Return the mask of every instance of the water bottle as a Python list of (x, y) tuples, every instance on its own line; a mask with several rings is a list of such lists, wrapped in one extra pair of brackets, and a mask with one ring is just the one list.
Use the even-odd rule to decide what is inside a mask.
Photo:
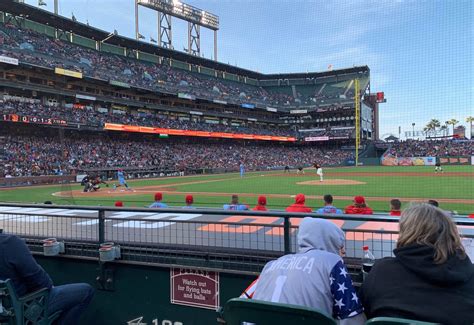
[(370, 248), (366, 245), (367, 246), (363, 246), (363, 254), (362, 263), (363, 276), (364, 280), (365, 278), (370, 271), (375, 262), (375, 258), (374, 256), (369, 249)]

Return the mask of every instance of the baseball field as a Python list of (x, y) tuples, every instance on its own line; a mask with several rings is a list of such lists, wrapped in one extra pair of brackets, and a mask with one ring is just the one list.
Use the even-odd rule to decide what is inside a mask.
[(268, 209), (283, 209), (294, 201), (294, 194), (303, 193), (307, 196), (306, 204), (314, 209), (322, 206), (322, 195), (333, 194), (336, 207), (342, 208), (350, 204), (353, 196), (362, 195), (366, 197), (366, 203), (376, 211), (385, 212), (389, 210), (389, 199), (399, 198), (404, 206), (414, 201), (438, 200), (443, 209), (454, 211), (462, 215), (474, 212), (474, 166), (446, 166), (443, 173), (435, 173), (433, 167), (421, 166), (406, 166), (394, 167), (374, 166), (376, 167), (324, 168), (324, 181), (320, 182), (314, 169), (307, 169), (304, 174), (297, 174), (294, 170), (287, 174), (281, 171), (255, 172), (248, 173), (242, 178), (237, 174), (198, 175), (155, 179), (129, 180), (132, 191), (126, 191), (120, 188), (114, 191), (112, 185), (115, 181), (108, 181), (109, 187), (104, 186), (97, 192), (83, 193), (81, 185), (34, 186), (0, 190), (0, 201), (9, 202), (42, 203), (49, 200), (56, 204), (91, 205), (110, 206), (119, 200), (129, 207), (139, 207), (148, 206), (153, 200), (154, 192), (162, 192), (166, 203), (170, 206), (183, 206), (185, 194), (193, 194), (196, 207), (220, 207), (230, 201), (231, 194), (238, 194), (241, 202), (253, 207), (256, 203), (258, 195), (267, 195)]

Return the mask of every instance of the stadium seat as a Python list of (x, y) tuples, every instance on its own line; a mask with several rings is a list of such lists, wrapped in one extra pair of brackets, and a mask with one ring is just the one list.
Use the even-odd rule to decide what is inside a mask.
[(0, 281), (0, 324), (19, 325), (50, 325), (60, 316), (61, 310), (49, 316), (46, 311), (48, 303), (49, 290), (45, 288), (26, 295), (22, 297), (18, 298), (13, 287), (12, 281), (8, 279), (4, 281)]
[(229, 300), (225, 305), (220, 315), (219, 323), (229, 325), (242, 325), (243, 323), (259, 325), (292, 324), (304, 325), (308, 324), (329, 325), (336, 325), (335, 320), (323, 313), (315, 309), (292, 305), (247, 299), (234, 298)]
[(434, 325), (438, 323), (425, 322), (407, 319), (391, 317), (378, 317), (371, 319), (366, 322), (366, 325)]

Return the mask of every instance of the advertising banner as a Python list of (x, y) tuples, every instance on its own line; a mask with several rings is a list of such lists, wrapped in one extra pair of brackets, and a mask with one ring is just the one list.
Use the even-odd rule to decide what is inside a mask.
[(18, 59), (5, 56), (0, 55), (0, 62), (3, 63), (14, 65), (18, 65), (19, 63)]
[(389, 156), (385, 156), (381, 158), (381, 164), (384, 166), (434, 166), (436, 162), (436, 158), (434, 157), (401, 157)]
[(439, 160), (442, 166), (443, 165), (469, 165), (471, 164), (470, 159), (470, 157), (440, 157)]
[(471, 165), (474, 165), (474, 156), (471, 156)]
[(317, 137), (306, 137), (303, 139), (307, 142), (318, 141), (328, 141), (329, 139), (329, 137), (327, 136), (319, 136)]
[(82, 77), (83, 77), (81, 72), (78, 72), (61, 68), (57, 68), (56, 66), (55, 70), (55, 73), (61, 75), (63, 75), (76, 78), (82, 79)]
[(96, 99), (97, 98), (93, 96), (89, 96), (80, 94), (76, 94), (76, 98), (78, 99), (82, 99), (86, 100), (95, 101)]
[(436, 157), (423, 157), (425, 167), (426, 166), (434, 166), (436, 163)]
[(307, 110), (290, 110), (290, 114), (306, 114), (307, 112)]
[(109, 80), (109, 84), (115, 86), (121, 87), (124, 88), (128, 88), (126, 89), (130, 88), (130, 85), (127, 83), (122, 82), (113, 80)]
[(155, 134), (165, 134), (177, 136), (191, 136), (213, 138), (247, 139), (252, 140), (277, 141), (288, 142), (295, 142), (297, 138), (293, 137), (276, 136), (258, 135), (250, 134), (230, 133), (218, 132), (198, 131), (190, 130), (170, 129), (151, 127), (146, 127), (130, 125), (116, 124), (109, 123), (105, 123), (104, 130), (118, 131), (129, 132), (148, 133)]
[(213, 101), (214, 103), (226, 105), (227, 103), (226, 101), (217, 99), (214, 99)]

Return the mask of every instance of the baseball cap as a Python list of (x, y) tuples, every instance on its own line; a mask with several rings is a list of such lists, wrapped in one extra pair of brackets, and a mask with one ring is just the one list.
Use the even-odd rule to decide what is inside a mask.
[(188, 204), (192, 204), (194, 200), (192, 195), (186, 195), (185, 200), (186, 203)]
[(258, 204), (261, 205), (265, 205), (267, 204), (267, 200), (265, 196), (259, 196), (258, 199)]
[(362, 196), (355, 196), (354, 198), (354, 202), (357, 204), (365, 204), (365, 198)]
[(123, 207), (123, 202), (121, 201), (116, 201), (114, 205), (116, 206), (114, 207)]
[(160, 192), (156, 192), (158, 193), (155, 193), (154, 197), (155, 201), (161, 201), (163, 197), (162, 193)]

